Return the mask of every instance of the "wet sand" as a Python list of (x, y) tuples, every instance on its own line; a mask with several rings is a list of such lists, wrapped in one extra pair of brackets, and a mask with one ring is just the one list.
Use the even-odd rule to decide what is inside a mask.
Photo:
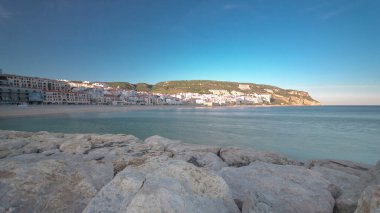
[(149, 106), (134, 105), (122, 106), (95, 105), (35, 105), (23, 106), (9, 105), (5, 105), (0, 107), (0, 118), (5, 117), (17, 117), (34, 116), (43, 115), (66, 114), (78, 113), (99, 112), (124, 112), (134, 110), (144, 110), (161, 109), (165, 109), (183, 107), (187, 106), (165, 106), (161, 105)]
[(74, 113), (105, 112), (123, 112), (135, 110), (142, 110), (165, 109), (178, 109), (201, 108), (207, 109), (228, 108), (252, 108), (261, 107), (301, 107), (296, 105), (238, 105), (216, 106), (208, 107), (210, 106), (194, 105), (133, 105), (121, 106), (99, 105), (30, 105), (26, 106), (6, 105), (0, 105), (0, 118), (11, 117), (21, 117), (30, 116), (47, 115), (70, 114)]

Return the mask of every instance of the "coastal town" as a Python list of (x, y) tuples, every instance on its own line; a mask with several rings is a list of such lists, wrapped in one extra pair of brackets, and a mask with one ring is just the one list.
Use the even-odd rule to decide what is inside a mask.
[(271, 104), (271, 95), (269, 90), (267, 94), (251, 94), (243, 91), (250, 91), (250, 85), (239, 84), (239, 91), (217, 90), (209, 90), (208, 94), (192, 93), (188, 93), (166, 94), (142, 91), (129, 90), (112, 87), (106, 83), (85, 81), (54, 80), (45, 78), (22, 76), (0, 72), (0, 104), (42, 104), (46, 105), (55, 104), (70, 104), (117, 105), (121, 106), (128, 105), (197, 105), (213, 106), (234, 105), (240, 105)]

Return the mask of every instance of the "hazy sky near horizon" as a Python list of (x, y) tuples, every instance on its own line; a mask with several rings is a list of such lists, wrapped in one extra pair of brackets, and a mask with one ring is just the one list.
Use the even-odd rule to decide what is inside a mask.
[(168, 80), (192, 80), (199, 79), (247, 82), (275, 85), (284, 88), (305, 90), (324, 104), (380, 104), (380, 0), (268, 0), (236, 1), (214, 0), (112, 0), (0, 0), (0, 68), (7, 73), (61, 79), (101, 81), (119, 81), (155, 83)]

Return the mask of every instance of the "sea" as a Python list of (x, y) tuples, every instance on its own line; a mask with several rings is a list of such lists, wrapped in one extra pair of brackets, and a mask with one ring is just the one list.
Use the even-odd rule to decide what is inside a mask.
[(331, 159), (348, 160), (375, 165), (380, 158), (380, 106), (350, 106), (264, 107), (215, 107), (209, 108), (180, 106), (176, 108), (161, 108), (145, 110), (133, 110), (125, 112), (79, 113), (60, 115), (52, 115), (5, 118), (0, 118), (0, 129), (31, 131), (43, 131), (73, 133), (97, 133), (101, 134), (112, 133), (131, 134), (143, 139), (153, 135), (158, 135), (188, 143), (224, 146), (233, 146), (258, 150), (278, 152), (302, 161), (314, 159)]

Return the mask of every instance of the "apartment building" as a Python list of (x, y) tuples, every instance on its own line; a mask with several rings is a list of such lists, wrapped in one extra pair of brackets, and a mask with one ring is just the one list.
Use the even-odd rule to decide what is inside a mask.
[(4, 76), (0, 76), (0, 104), (12, 104), (29, 103), (31, 104), (36, 103), (38, 104), (43, 102), (42, 90), (38, 89), (24, 88), (14, 87), (10, 87), (8, 79)]
[(0, 103), (5, 104), (12, 104), (29, 103), (31, 104), (36, 103), (38, 104), (43, 102), (43, 100), (42, 91), (38, 89), (22, 88), (9, 87), (5, 86), (0, 86)]
[(2, 77), (8, 78), (7, 79), (10, 87), (30, 88), (33, 89), (47, 90), (66, 91), (70, 91), (70, 86), (67, 82), (61, 81), (42, 78), (31, 77), (14, 75), (6, 74), (2, 74)]
[(119, 96), (110, 94), (105, 94), (102, 96), (100, 96), (96, 98), (96, 103), (99, 104), (105, 104), (110, 105), (114, 103), (112, 102), (116, 102), (120, 101), (120, 100)]
[(50, 90), (48, 91), (44, 91), (44, 99), (43, 103), (46, 104), (90, 104), (90, 97), (87, 93), (81, 92), (68, 92), (62, 91)]

